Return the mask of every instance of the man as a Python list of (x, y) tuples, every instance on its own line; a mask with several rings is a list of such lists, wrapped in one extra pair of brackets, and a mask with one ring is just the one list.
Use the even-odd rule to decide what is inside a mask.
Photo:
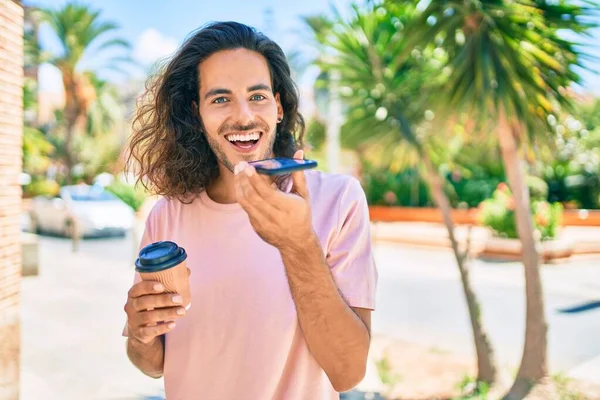
[(236, 22), (209, 24), (187, 40), (148, 90), (148, 101), (139, 108), (130, 145), (131, 155), (138, 162), (140, 179), (164, 198), (150, 212), (141, 246), (161, 240), (172, 240), (187, 250), (193, 303), (187, 312), (181, 305), (181, 296), (162, 293), (164, 288), (156, 282), (141, 282), (137, 273), (127, 301), (127, 352), (131, 361), (144, 373), (155, 378), (164, 375), (166, 395), (169, 400), (184, 399), (334, 399), (360, 382), (364, 375), (370, 341), (370, 312), (374, 309), (377, 274), (371, 250), (368, 211), (363, 190), (354, 178), (315, 171), (293, 173), (287, 180), (272, 182), (258, 173), (247, 162), (274, 156), (304, 158), (300, 147), (305, 126), (298, 112), (298, 95), (284, 54), (277, 44), (251, 28)]

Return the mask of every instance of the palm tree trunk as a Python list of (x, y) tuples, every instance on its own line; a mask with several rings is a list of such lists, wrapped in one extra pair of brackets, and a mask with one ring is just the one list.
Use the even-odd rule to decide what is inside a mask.
[(423, 152), (421, 153), (425, 165), (426, 177), (435, 202), (440, 209), (442, 214), (444, 223), (447, 229), (451, 244), (460, 273), (462, 285), (466, 300), (471, 323), (476, 353), (477, 355), (478, 373), (477, 380), (480, 382), (485, 382), (491, 385), (496, 379), (497, 371), (494, 362), (493, 350), (490, 341), (482, 323), (480, 306), (475, 293), (472, 287), (469, 273), (467, 248), (464, 254), (460, 250), (454, 232), (454, 226), (451, 214), (451, 204), (444, 190), (442, 180), (433, 163), (429, 157)]
[(517, 229), (521, 241), (525, 276), (526, 296), (526, 324), (524, 349), (520, 367), (515, 381), (505, 399), (522, 399), (538, 381), (547, 375), (547, 328), (540, 271), (540, 257), (538, 247), (533, 235), (534, 230), (531, 213), (529, 192), (526, 186), (523, 164), (518, 155), (516, 139), (503, 108), (499, 112), (498, 130), (503, 161), (511, 190), (514, 197)]
[(69, 116), (70, 113), (68, 109), (66, 111), (66, 117), (67, 121), (65, 143), (65, 160), (66, 176), (66, 180), (67, 184), (72, 184), (72, 169), (74, 165), (73, 146), (73, 139), (75, 127), (75, 120)]
[(65, 166), (67, 170), (67, 175), (66, 177), (67, 183), (72, 183), (73, 179), (72, 172), (73, 167), (77, 159), (73, 145), (73, 140), (76, 133), (82, 131), (86, 121), (87, 106), (95, 94), (92, 90), (91, 94), (89, 89), (85, 87), (85, 82), (82, 77), (76, 76), (74, 71), (67, 68), (62, 68), (61, 70), (63, 77), (63, 84), (65, 88), (65, 117), (67, 125), (67, 131), (65, 137)]
[(450, 202), (444, 190), (443, 181), (429, 155), (419, 142), (410, 125), (399, 109), (396, 116), (405, 137), (415, 148), (423, 161), (425, 169), (425, 178), (431, 191), (434, 201), (442, 213), (444, 223), (446, 227), (460, 274), (472, 328), (474, 343), (477, 357), (478, 373), (477, 381), (491, 384), (495, 382), (497, 375), (491, 343), (483, 326), (480, 306), (475, 293), (472, 287), (467, 263), (468, 257), (468, 248), (463, 255), (460, 250), (454, 232), (454, 225), (451, 214), (452, 210)]
[(61, 70), (63, 78), (63, 83), (65, 90), (65, 113), (66, 125), (65, 148), (66, 181), (68, 185), (72, 183), (72, 169), (75, 163), (75, 156), (73, 146), (73, 140), (77, 124), (78, 116), (78, 107), (76, 95), (76, 85), (74, 73), (64, 68)]

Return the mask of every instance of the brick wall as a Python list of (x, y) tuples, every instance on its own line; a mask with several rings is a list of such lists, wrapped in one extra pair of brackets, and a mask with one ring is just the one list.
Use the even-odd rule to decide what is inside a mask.
[(22, 102), (23, 67), (23, 10), (20, 2), (11, 0), (0, 0), (0, 399), (18, 399), (19, 395), (20, 321), (19, 314), (19, 293), (21, 272), (20, 231), (21, 188), (18, 183), (22, 160), (22, 123), (23, 119)]

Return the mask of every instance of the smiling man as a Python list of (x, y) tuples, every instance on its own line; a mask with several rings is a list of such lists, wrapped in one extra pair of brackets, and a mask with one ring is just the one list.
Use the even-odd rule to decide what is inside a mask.
[(358, 384), (364, 376), (370, 341), (371, 312), (374, 308), (377, 273), (371, 249), (368, 210), (363, 190), (355, 178), (316, 171), (298, 172), (275, 183), (258, 173), (247, 162), (278, 156), (303, 158), (302, 143), (304, 124), (298, 110), (298, 95), (284, 54), (278, 45), (254, 29), (236, 22), (208, 24), (187, 40), (155, 81), (150, 84), (146, 99), (137, 112), (130, 149), (142, 181), (163, 197), (150, 212), (141, 246), (161, 240), (172, 240), (187, 250), (193, 306), (187, 310), (181, 306), (181, 296), (163, 293), (164, 288), (156, 282), (141, 281), (137, 272), (125, 306), (127, 317), (127, 352), (131, 361), (146, 375), (164, 378), (167, 399), (186, 399), (333, 399)]

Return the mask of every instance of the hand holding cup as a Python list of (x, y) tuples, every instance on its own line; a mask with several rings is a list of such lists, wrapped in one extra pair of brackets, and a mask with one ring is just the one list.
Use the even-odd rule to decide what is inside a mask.
[(182, 305), (184, 300), (180, 294), (166, 293), (164, 286), (161, 282), (144, 280), (134, 285), (129, 292), (125, 310), (127, 317), (128, 336), (142, 343), (147, 344), (151, 342), (157, 337), (169, 332), (176, 326), (176, 320), (185, 315), (186, 311)]
[(125, 309), (128, 317), (128, 328), (130, 335), (143, 343), (149, 343), (157, 337), (175, 328), (175, 320), (184, 315), (191, 305), (191, 297), (189, 281), (190, 270), (186, 265), (187, 254), (184, 249), (173, 242), (167, 241), (163, 241), (150, 244), (142, 249), (136, 262), (136, 270), (140, 275), (142, 281), (134, 285), (129, 292), (128, 299)]

